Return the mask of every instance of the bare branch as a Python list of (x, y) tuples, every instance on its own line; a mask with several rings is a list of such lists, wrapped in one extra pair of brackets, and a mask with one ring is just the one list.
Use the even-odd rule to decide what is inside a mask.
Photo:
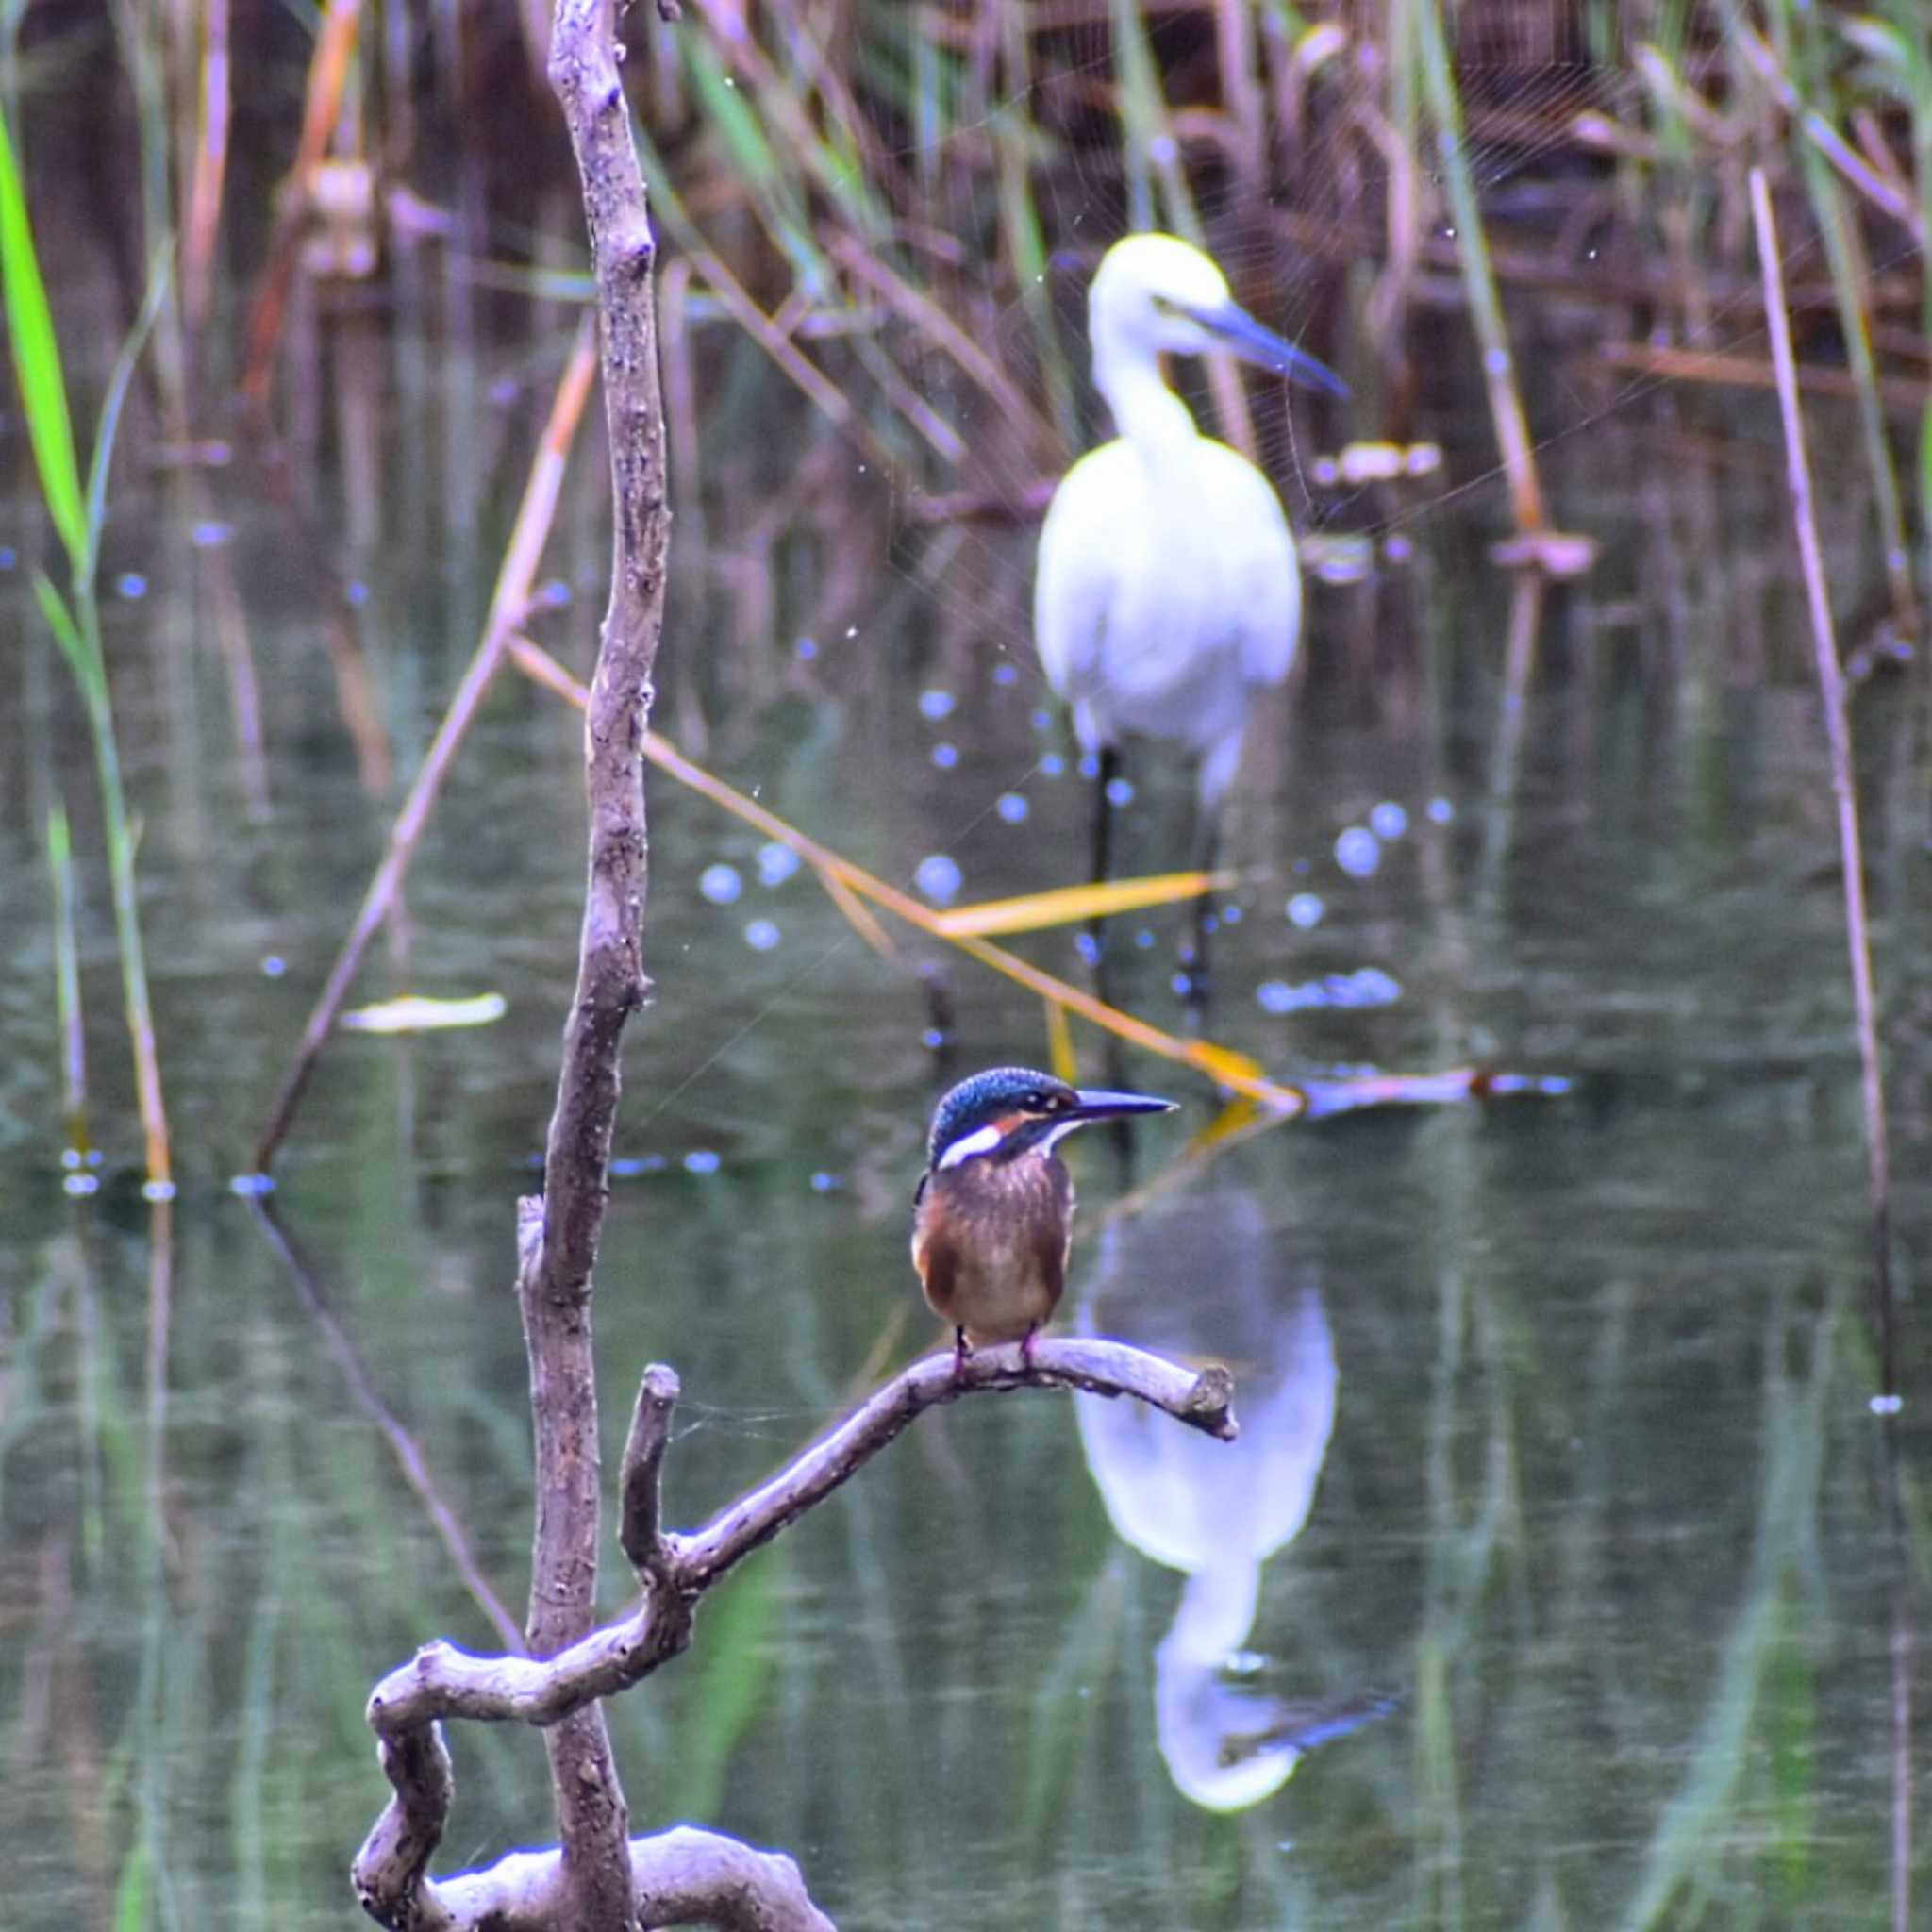
[(625, 1450), (621, 1480), (620, 1543), (642, 1581), (648, 1584), (668, 1582), (669, 1551), (661, 1531), (660, 1474), (680, 1388), (678, 1376), (668, 1365), (650, 1364), (641, 1378)]
[(386, 1925), (408, 1924), (414, 1932), (444, 1932), (452, 1922), (436, 1896), (437, 1889), (425, 1874), (446, 1824), (454, 1792), (453, 1768), (439, 1726), (427, 1724), (379, 1738), (378, 1757), (395, 1793), (365, 1840), (352, 1866), (352, 1882), (364, 1910)]
[(678, 1573), (687, 1590), (700, 1591), (844, 1482), (924, 1410), (973, 1392), (1027, 1388), (1072, 1388), (1108, 1397), (1131, 1396), (1159, 1408), (1189, 1425), (1224, 1440), (1235, 1438), (1231, 1377), (1218, 1363), (1195, 1372), (1124, 1343), (1096, 1340), (1037, 1340), (1028, 1368), (1017, 1343), (974, 1352), (958, 1371), (950, 1352), (916, 1361), (772, 1479), (738, 1501), (694, 1535), (677, 1540)]
[[(724, 1932), (833, 1932), (832, 1922), (812, 1904), (794, 1861), (781, 1853), (761, 1851), (730, 1838), (689, 1827), (631, 1840), (627, 1848), (640, 1921), (653, 1927), (700, 1924), (723, 1927)], [(422, 1889), (423, 1911), (414, 1924), (429, 1932), (550, 1932), (564, 1923), (565, 1892), (560, 1854), (554, 1850), (511, 1853), (486, 1869), (459, 1874)]]
[[(537, 1524), (527, 1635), (535, 1654), (553, 1655), (582, 1639), (594, 1620), (601, 1493), (591, 1282), (605, 1214), (624, 1026), (646, 996), (641, 934), (648, 866), (642, 758), (662, 617), (669, 525), (652, 277), (656, 259), (644, 188), (620, 75), (613, 0), (557, 0), (548, 72), (570, 129), (592, 253), (613, 503), (612, 576), (584, 733), (590, 845), (576, 987), (566, 1024), (557, 1100), (546, 1143), (541, 1239), (525, 1246), (518, 1277), (536, 1426)], [(582, 1932), (629, 1932), (634, 1923), (626, 1806), (601, 1709), (579, 1708), (546, 1740), (563, 1850), (564, 1918)]]
[(715, 1924), (730, 1932), (833, 1932), (832, 1922), (812, 1905), (795, 1862), (784, 1854), (759, 1851), (728, 1837), (686, 1827), (632, 1842), (633, 1875), (641, 1921), (653, 1927), (698, 1923)]
[(1228, 1372), (1216, 1364), (1193, 1371), (1123, 1343), (1098, 1340), (1036, 1341), (1030, 1368), (1015, 1343), (974, 1353), (959, 1373), (950, 1352), (917, 1360), (767, 1482), (688, 1537), (658, 1533), (658, 1568), (644, 1604), (618, 1623), (604, 1626), (548, 1659), (476, 1656), (446, 1642), (431, 1643), (383, 1679), (370, 1697), (368, 1721), (388, 1737), (445, 1718), (554, 1725), (597, 1699), (627, 1689), (687, 1646), (695, 1601), (728, 1570), (843, 1484), (924, 1410), (970, 1394), (1015, 1390), (1074, 1388), (1104, 1396), (1137, 1398), (1208, 1434), (1229, 1441), (1236, 1433)]
[[(391, 1926), (547, 1928), (576, 1920), (558, 1854), (519, 1854), (482, 1873), (433, 1883), (424, 1875), (447, 1817), (451, 1777), (437, 1722), (451, 1717), (560, 1727), (581, 1718), (597, 1701), (632, 1686), (689, 1645), (697, 1601), (725, 1572), (844, 1483), (924, 1410), (974, 1393), (1064, 1388), (1141, 1400), (1222, 1441), (1235, 1437), (1229, 1374), (1217, 1364), (1194, 1371), (1120, 1342), (1093, 1340), (1036, 1341), (1030, 1365), (1016, 1343), (974, 1353), (960, 1366), (950, 1352), (917, 1360), (772, 1478), (689, 1537), (663, 1532), (658, 1512), (658, 1478), (678, 1391), (675, 1372), (654, 1364), (643, 1373), (625, 1458), (625, 1547), (649, 1586), (638, 1609), (547, 1658), (475, 1656), (446, 1642), (430, 1643), (379, 1682), (366, 1710), (395, 1793), (354, 1865), (358, 1891), (370, 1913)], [(812, 1932), (824, 1924), (789, 1862), (694, 1832), (629, 1841), (630, 1865), (647, 1924), (702, 1921), (774, 1932)], [(703, 1885), (690, 1861), (678, 1865), (677, 1896), (695, 1901), (685, 1915), (644, 1886), (642, 1851), (675, 1841), (705, 1848)]]

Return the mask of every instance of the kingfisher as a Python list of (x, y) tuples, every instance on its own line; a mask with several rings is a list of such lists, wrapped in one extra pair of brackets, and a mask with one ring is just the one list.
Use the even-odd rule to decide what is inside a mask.
[(1096, 1120), (1173, 1110), (1176, 1102), (1131, 1092), (1076, 1089), (1048, 1074), (1006, 1066), (980, 1073), (946, 1091), (936, 1108), (930, 1132), (927, 1167), (915, 1192), (911, 1257), (928, 1305), (956, 1333), (956, 1367), (962, 1369), (971, 1348), (1018, 1340), (1028, 1366), (1034, 1334), (1050, 1318), (1062, 1293), (1071, 1244), (1074, 1192), (1072, 1177), (1054, 1149), (1068, 1134)]

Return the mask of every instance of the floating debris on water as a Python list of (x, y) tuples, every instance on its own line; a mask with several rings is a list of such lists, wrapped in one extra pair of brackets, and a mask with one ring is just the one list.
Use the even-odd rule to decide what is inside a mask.
[(507, 1013), (507, 1001), (500, 992), (491, 992), (458, 999), (444, 999), (410, 994), (341, 1013), (338, 1024), (343, 1029), (379, 1035), (393, 1035), (476, 1026), (493, 1023)]
[(1341, 586), (1361, 582), (1371, 575), (1374, 555), (1373, 540), (1364, 535), (1342, 533), (1313, 533), (1303, 542), (1303, 556), (1308, 569), (1324, 584)]
[(1256, 999), (1263, 1010), (1274, 1016), (1323, 1007), (1356, 1009), (1391, 1005), (1402, 997), (1400, 984), (1379, 968), (1364, 967), (1348, 974), (1330, 974), (1293, 986), (1277, 978), (1264, 982), (1257, 989)]

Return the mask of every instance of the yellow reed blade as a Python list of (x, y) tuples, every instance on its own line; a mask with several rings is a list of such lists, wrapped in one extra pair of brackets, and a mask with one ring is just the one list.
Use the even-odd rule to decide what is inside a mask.
[(974, 903), (937, 914), (934, 930), (943, 937), (1008, 935), (1108, 917), (1155, 906), (1191, 901), (1208, 892), (1233, 888), (1238, 875), (1224, 872), (1186, 872), (1061, 888), (999, 900)]
[(903, 964), (903, 958), (897, 946), (871, 910), (837, 873), (823, 865), (816, 865), (813, 870), (826, 894), (861, 938), (880, 958), (892, 964)]
[[(1217, 1084), (1243, 1094), (1287, 1118), (1303, 1112), (1308, 1103), (1298, 1090), (1271, 1082), (1259, 1063), (1241, 1054), (1204, 1041), (1180, 1038), (1108, 1005), (1080, 988), (971, 933), (945, 931), (941, 914), (807, 835), (687, 758), (663, 735), (652, 729), (645, 734), (643, 755), (652, 765), (790, 848), (822, 875), (837, 877), (852, 891), (933, 937), (946, 940), (969, 956), (1051, 1002), (1153, 1054), (1193, 1068)], [(528, 638), (515, 634), (508, 642), (511, 658), (526, 675), (582, 709), (589, 692), (573, 675)]]
[(1060, 1079), (1072, 1086), (1078, 1086), (1077, 1058), (1066, 1008), (1058, 1001), (1049, 999), (1044, 1002), (1049, 1050), (1048, 1067)]
[(1244, 1095), (1237, 1094), (1224, 1105), (1213, 1119), (1190, 1138), (1183, 1158), (1200, 1157), (1248, 1138), (1253, 1134), (1277, 1123), (1283, 1117), (1278, 1109), (1264, 1108)]

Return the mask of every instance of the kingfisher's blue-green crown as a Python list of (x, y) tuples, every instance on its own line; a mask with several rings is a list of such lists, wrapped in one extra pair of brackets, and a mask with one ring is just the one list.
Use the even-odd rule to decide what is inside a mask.
[[(928, 1145), (928, 1163), (934, 1169), (946, 1164), (947, 1150), (956, 1150), (955, 1157), (1013, 1152), (1042, 1143), (1048, 1148), (1065, 1133), (1091, 1121), (1132, 1113), (1167, 1111), (1176, 1104), (1158, 1097), (1114, 1091), (1076, 1090), (1050, 1074), (1020, 1067), (1002, 1067), (980, 1073), (948, 1090), (935, 1110)], [(998, 1127), (1018, 1115), (1023, 1126), (1002, 1135)], [(976, 1137), (983, 1137), (983, 1145), (967, 1145)]]
[(1003, 1067), (985, 1071), (951, 1088), (941, 1098), (934, 1112), (928, 1148), (929, 1164), (936, 1166), (948, 1146), (1015, 1112), (1041, 1118), (1072, 1111), (1078, 1105), (1076, 1091), (1049, 1074), (1020, 1067)]

